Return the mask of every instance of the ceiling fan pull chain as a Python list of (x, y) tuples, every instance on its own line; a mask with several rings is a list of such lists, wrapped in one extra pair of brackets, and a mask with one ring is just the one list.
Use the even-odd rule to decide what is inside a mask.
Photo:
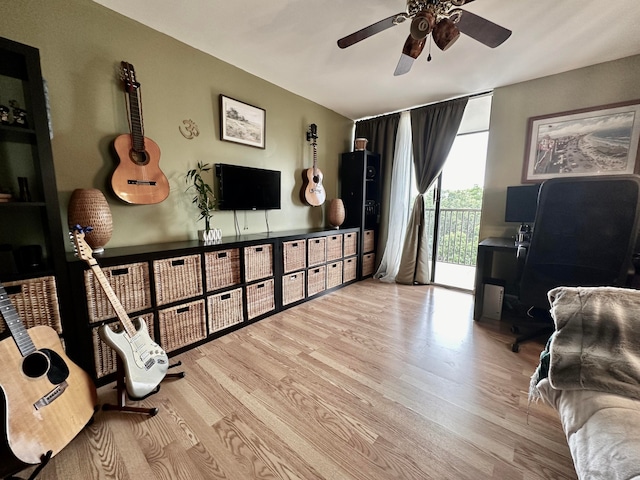
[(431, 49), (431, 41), (432, 37), (430, 35), (429, 40), (429, 49), (427, 58), (427, 62), (430, 62), (432, 60)]

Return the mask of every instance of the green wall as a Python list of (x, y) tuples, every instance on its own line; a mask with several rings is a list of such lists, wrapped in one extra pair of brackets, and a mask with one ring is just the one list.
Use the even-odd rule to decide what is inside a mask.
[[(113, 215), (114, 233), (106, 248), (197, 238), (197, 228), (203, 228), (203, 222), (197, 222), (198, 213), (185, 189), (184, 174), (198, 162), (222, 162), (282, 171), (282, 209), (267, 213), (271, 231), (325, 226), (324, 207), (310, 208), (299, 200), (303, 170), (312, 165), (312, 152), (304, 134), (312, 122), (318, 125), (318, 165), (323, 172), (328, 199), (337, 197), (338, 154), (352, 149), (353, 122), (347, 118), (87, 0), (19, 0), (0, 3), (0, 35), (40, 49), (42, 68), (49, 90), (54, 136), (52, 144), (62, 218), (66, 225), (68, 199), (75, 188), (99, 188), (105, 193)], [(109, 147), (116, 135), (129, 132), (124, 91), (117, 74), (121, 60), (132, 62), (141, 86), (145, 135), (157, 142), (161, 150), (160, 167), (170, 181), (171, 193), (167, 200), (157, 205), (127, 205), (110, 193), (109, 178), (117, 163)], [(219, 97), (220, 93), (266, 110), (266, 150), (221, 141), (219, 131)], [(237, 215), (241, 234), (266, 232), (265, 212), (249, 212)], [(222, 229), (225, 236), (235, 234), (233, 212), (216, 212), (212, 224)], [(199, 136), (191, 140), (184, 139), (179, 130), (185, 119), (192, 119), (199, 127)]]
[(632, 100), (640, 99), (640, 55), (625, 58), (534, 80), (499, 88), (494, 91), (492, 106), (480, 234), (481, 239), (491, 236), (514, 236), (518, 225), (504, 223), (504, 212), (507, 186), (521, 184), (521, 178), (527, 132), (527, 122), (530, 117)]

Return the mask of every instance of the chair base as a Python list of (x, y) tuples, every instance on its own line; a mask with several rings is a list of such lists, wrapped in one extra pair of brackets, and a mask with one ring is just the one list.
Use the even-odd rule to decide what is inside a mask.
[[(535, 324), (529, 325), (534, 329), (527, 333), (516, 337), (515, 341), (511, 345), (512, 352), (517, 353), (520, 349), (520, 344), (530, 340), (533, 340), (544, 337), (545, 341), (553, 334), (555, 328), (553, 320), (548, 310), (543, 310), (535, 308), (531, 308), (527, 311), (527, 315), (536, 320)], [(521, 331), (518, 325), (511, 325), (511, 332), (517, 334)]]

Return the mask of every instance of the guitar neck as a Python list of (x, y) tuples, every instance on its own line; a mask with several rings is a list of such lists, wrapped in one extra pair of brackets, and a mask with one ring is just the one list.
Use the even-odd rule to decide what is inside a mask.
[(314, 175), (316, 175), (317, 169), (317, 145), (315, 141), (314, 141), (312, 145), (313, 147), (313, 169)]
[(139, 94), (139, 86), (131, 89), (128, 93), (129, 106), (130, 126), (133, 150), (137, 152), (144, 152), (145, 148), (144, 141), (144, 132), (142, 120), (142, 109)]
[(22, 356), (25, 357), (37, 350), (20, 317), (14, 307), (4, 287), (0, 283), (0, 311), (5, 322)]
[(129, 337), (133, 337), (136, 333), (136, 329), (131, 321), (108, 280), (101, 269), (96, 260), (92, 258), (89, 263), (91, 269), (98, 280), (103, 290), (115, 311), (118, 318)]

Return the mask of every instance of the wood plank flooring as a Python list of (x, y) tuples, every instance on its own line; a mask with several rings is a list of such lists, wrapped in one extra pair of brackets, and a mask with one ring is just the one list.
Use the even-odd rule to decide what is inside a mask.
[[(575, 470), (555, 411), (542, 404), (527, 405), (528, 384), (543, 344), (525, 343), (517, 355), (510, 351), (511, 338), (507, 324), (472, 321), (473, 297), (467, 293), (431, 286), (405, 286), (366, 280), (318, 298), (227, 335), (172, 359), (181, 359), (186, 379), (164, 381), (159, 393), (137, 404), (161, 408), (156, 417), (100, 410), (92, 423), (41, 472), (39, 480), (106, 479), (232, 479), (334, 479), (338, 480), (437, 479), (576, 479)], [(99, 389), (101, 403), (115, 403), (113, 384)]]

